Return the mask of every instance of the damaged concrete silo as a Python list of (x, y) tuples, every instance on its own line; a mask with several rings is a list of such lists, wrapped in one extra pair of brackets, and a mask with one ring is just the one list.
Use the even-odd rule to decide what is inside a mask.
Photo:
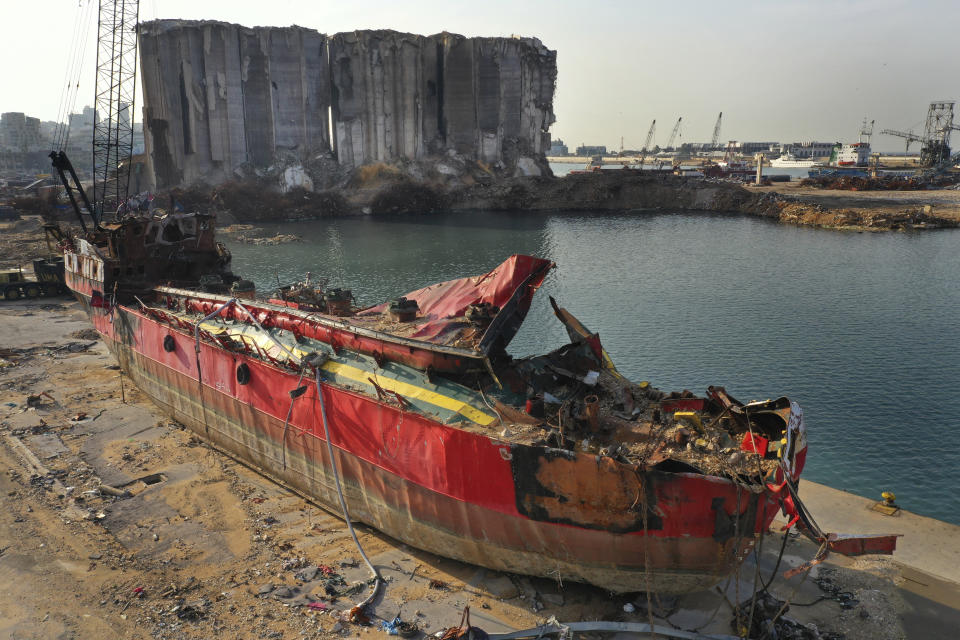
[(447, 33), (425, 36), (385, 30), (351, 32), (327, 36), (306, 28), (247, 27), (219, 22), (164, 20), (143, 23), (139, 29), (146, 143), (159, 189), (201, 182), (216, 184), (253, 170), (267, 170), (329, 156), (343, 170), (370, 163), (428, 159), (450, 153), (495, 166), (505, 173), (536, 173), (546, 169), (544, 153), (549, 146), (549, 127), (554, 120), (552, 104), (556, 73), (556, 54), (532, 38), (469, 38)]
[(426, 103), (436, 103), (436, 53), (429, 39), (418, 35), (388, 31), (358, 31), (337, 34), (329, 38), (329, 49), (335, 153), (340, 163), (346, 166), (355, 166), (375, 162), (388, 162), (399, 158), (416, 159), (426, 156), (425, 143), (434, 141), (437, 126), (425, 118)]
[(303, 28), (247, 28), (220, 22), (192, 22), (164, 20), (144, 23), (140, 27), (141, 74), (143, 81), (145, 136), (158, 187), (169, 187), (201, 181), (215, 183), (233, 178), (235, 170), (245, 164), (264, 167), (274, 162), (278, 154), (287, 151), (301, 157), (308, 153), (328, 150), (330, 144), (326, 119), (330, 102), (325, 35)]
[[(533, 165), (528, 161), (542, 157), (550, 145), (548, 129), (554, 121), (552, 106), (556, 75), (556, 53), (547, 49), (537, 39), (505, 38), (465, 38), (451, 33), (432, 37), (438, 41), (443, 80), (441, 118), (448, 148), (488, 163), (502, 162), (511, 168), (521, 163), (520, 170), (533, 171)], [(528, 160), (527, 167), (522, 166), (522, 159)]]

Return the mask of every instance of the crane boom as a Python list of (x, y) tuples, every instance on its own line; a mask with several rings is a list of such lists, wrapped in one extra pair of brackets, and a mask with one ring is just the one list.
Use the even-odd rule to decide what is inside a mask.
[(922, 142), (924, 138), (915, 134), (911, 132), (905, 132), (896, 130), (884, 129), (879, 133), (886, 135), (890, 135), (898, 137), (904, 138), (912, 142)]
[(647, 154), (650, 150), (650, 145), (654, 135), (655, 131), (656, 120), (654, 119), (649, 129), (643, 146), (641, 150), (641, 156), (639, 164), (642, 171), (645, 160)]
[(898, 131), (900, 130), (883, 129), (880, 133), (883, 135), (891, 135), (897, 137), (905, 138), (905, 152), (909, 154), (909, 147), (912, 142), (922, 142), (925, 140), (920, 136), (916, 135), (912, 131), (908, 132)]
[(666, 148), (672, 149), (675, 140), (679, 133), (682, 117), (680, 117), (677, 122), (673, 128), (667, 143)]
[(654, 135), (655, 131), (656, 124), (656, 120), (654, 119), (648, 131), (642, 150), (644, 154), (650, 151), (650, 145)]
[(720, 136), (721, 128), (722, 112), (719, 114), (714, 128), (710, 146), (710, 150), (715, 150), (717, 149)]
[(132, 152), (133, 130), (133, 110), (135, 101), (137, 34), (139, 0), (99, 0), (96, 80), (94, 94), (96, 112), (93, 140), (93, 165), (92, 198), (88, 198), (65, 151), (66, 141), (50, 154), (51, 161), (60, 178), (82, 227), (86, 233), (85, 215), (91, 218), (94, 229), (98, 229), (107, 209), (113, 210), (125, 205), (130, 178), (129, 161)]

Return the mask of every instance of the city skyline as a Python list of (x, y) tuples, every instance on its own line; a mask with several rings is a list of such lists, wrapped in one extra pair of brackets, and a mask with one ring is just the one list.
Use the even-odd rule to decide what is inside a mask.
[[(448, 31), (470, 36), (533, 36), (558, 53), (559, 73), (554, 108), (558, 120), (549, 131), (572, 148), (584, 144), (615, 148), (641, 148), (652, 118), (658, 121), (654, 144), (664, 145), (678, 117), (684, 118), (678, 143), (710, 141), (718, 112), (723, 111), (722, 141), (855, 141), (863, 119), (876, 120), (876, 132), (886, 128), (921, 132), (928, 103), (960, 97), (960, 63), (950, 51), (952, 16), (960, 12), (952, 3), (936, 1), (911, 3), (899, 0), (771, 3), (747, 2), (714, 3), (694, 1), (675, 6), (614, 2), (587, 3), (486, 3), (481, 7), (464, 3), (413, 2), (396, 5), (378, 0), (359, 6), (305, 7), (291, 0), (279, 0), (269, 5), (245, 1), (192, 3), (181, 0), (141, 0), (140, 20), (167, 18), (212, 19), (252, 26), (296, 24), (325, 33), (382, 28), (426, 34)], [(62, 92), (69, 66), (82, 64), (69, 50), (77, 16), (88, 15), (82, 26), (87, 48), (73, 113), (93, 102), (93, 71), (95, 64), (95, 3), (85, 0), (76, 5), (58, 0), (12, 1), (5, 10), (11, 34), (0, 46), (8, 87), (29, 87), (29, 91), (9, 91), (0, 96), (0, 112), (19, 111), (48, 122), (63, 114)], [(874, 134), (875, 148), (902, 152), (903, 140)], [(37, 15), (44, 15), (45, 38), (36, 37)]]

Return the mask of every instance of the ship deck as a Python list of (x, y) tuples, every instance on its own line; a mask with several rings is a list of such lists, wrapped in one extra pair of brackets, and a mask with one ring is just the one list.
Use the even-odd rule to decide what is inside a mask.
[[(323, 354), (320, 374), (325, 382), (388, 403), (447, 425), (495, 438), (505, 443), (577, 449), (615, 457), (628, 464), (659, 464), (669, 461), (683, 465), (677, 469), (733, 478), (767, 476), (777, 468), (777, 458), (755, 459), (742, 453), (740, 439), (731, 435), (719, 414), (705, 410), (707, 405), (702, 398), (682, 397), (680, 393), (667, 394), (645, 382), (637, 384), (625, 379), (609, 362), (583, 367), (583, 348), (571, 343), (549, 354), (513, 360), (496, 368), (496, 378), (472, 374), (463, 376), (431, 372), (331, 344), (284, 329), (255, 324), (242, 314), (205, 319), (203, 313), (167, 309), (172, 290), (163, 289), (162, 304), (145, 306), (154, 317), (179, 328), (199, 327), (202, 339), (299, 372), (299, 361), (313, 354)], [(545, 399), (540, 417), (530, 416), (526, 402), (532, 383)], [(590, 394), (597, 399), (596, 427), (590, 428), (583, 415), (583, 399)], [(287, 313), (288, 309), (265, 302), (242, 301), (257, 316), (265, 310)], [(329, 322), (332, 318), (304, 313), (305, 320)], [(351, 327), (353, 318), (336, 318), (337, 325)], [(368, 330), (377, 325), (368, 316), (360, 326)], [(312, 380), (314, 373), (307, 369), (303, 377)], [(378, 331), (391, 323), (385, 317)], [(570, 370), (579, 359), (580, 371)]]

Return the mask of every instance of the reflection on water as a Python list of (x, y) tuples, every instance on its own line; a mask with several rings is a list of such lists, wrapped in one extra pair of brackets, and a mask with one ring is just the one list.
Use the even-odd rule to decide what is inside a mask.
[(547, 295), (552, 295), (599, 335), (621, 371), (634, 379), (646, 379), (666, 390), (689, 388), (701, 395), (709, 384), (725, 385), (730, 393), (744, 401), (786, 394), (804, 406), (812, 444), (806, 477), (877, 499), (881, 490), (892, 489), (909, 510), (960, 524), (960, 499), (943, 489), (960, 483), (960, 450), (953, 441), (960, 433), (960, 345), (954, 336), (960, 309), (958, 231), (917, 234), (854, 234), (792, 227), (741, 217), (699, 215), (461, 214), (445, 216), (341, 219), (302, 224), (295, 229), (307, 242), (277, 246), (232, 245), (235, 271), (253, 279), (262, 291), (301, 278), (307, 270), (353, 290), (360, 304), (373, 304), (441, 280), (485, 272), (513, 253), (535, 254), (554, 260), (559, 266), (547, 278), (525, 324), (509, 349), (517, 356), (551, 349), (565, 341), (565, 333), (550, 312)]

